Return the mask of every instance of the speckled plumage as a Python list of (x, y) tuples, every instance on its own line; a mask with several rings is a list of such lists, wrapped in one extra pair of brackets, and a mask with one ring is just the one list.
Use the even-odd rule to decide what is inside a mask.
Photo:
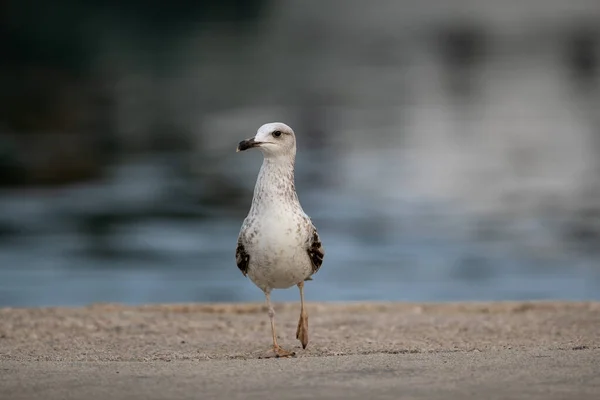
[(296, 150), (295, 134), (289, 126), (281, 123), (269, 123), (260, 127), (255, 137), (240, 142), (236, 151), (242, 151), (254, 148), (259, 148), (265, 157), (256, 182), (251, 208), (241, 227), (236, 248), (236, 262), (239, 269), (247, 276), (265, 293), (271, 325), (273, 345), (269, 355), (279, 357), (291, 357), (295, 353), (283, 349), (278, 345), (275, 330), (274, 316), (275, 312), (270, 299), (271, 289), (282, 289), (297, 285), (300, 291), (301, 309), (296, 336), (305, 349), (308, 343), (308, 316), (304, 304), (304, 282), (320, 269), (324, 256), (324, 250), (316, 229), (301, 207), (294, 185), (294, 169)]
[(294, 176), (295, 150), (288, 157), (274, 158), (265, 157), (256, 182), (252, 204), (248, 215), (242, 225), (238, 239), (238, 245), (236, 251), (236, 261), (241, 270), (263, 291), (288, 288), (308, 278), (320, 268), (324, 254), (318, 234), (310, 219), (302, 209), (295, 189)]

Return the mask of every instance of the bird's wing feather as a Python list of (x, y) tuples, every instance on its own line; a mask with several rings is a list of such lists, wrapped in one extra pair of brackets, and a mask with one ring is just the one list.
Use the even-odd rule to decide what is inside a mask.
[(316, 229), (313, 224), (311, 227), (312, 231), (307, 250), (309, 256), (312, 264), (312, 274), (316, 273), (322, 265), (325, 254), (325, 252), (320, 239), (318, 233)]
[(241, 236), (238, 240), (236, 251), (236, 263), (238, 267), (245, 277), (247, 275), (249, 264), (249, 260), (250, 258), (248, 253), (247, 253), (241, 238)]

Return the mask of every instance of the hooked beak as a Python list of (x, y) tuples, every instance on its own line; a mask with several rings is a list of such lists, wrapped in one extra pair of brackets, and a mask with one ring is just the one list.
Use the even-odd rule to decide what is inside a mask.
[(247, 139), (240, 142), (239, 143), (235, 152), (244, 151), (251, 148), (258, 147), (262, 144), (262, 142), (258, 142), (253, 139), (255, 138), (249, 138), (251, 139)]

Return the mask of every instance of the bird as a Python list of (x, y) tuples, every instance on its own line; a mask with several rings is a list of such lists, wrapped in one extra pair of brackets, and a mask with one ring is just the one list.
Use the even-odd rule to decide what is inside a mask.
[(278, 345), (275, 325), (275, 313), (270, 297), (272, 289), (286, 289), (295, 285), (299, 288), (300, 302), (300, 316), (295, 336), (306, 350), (309, 341), (308, 330), (308, 314), (305, 307), (304, 294), (304, 282), (312, 280), (312, 276), (320, 269), (325, 255), (325, 251), (316, 228), (301, 206), (295, 187), (296, 136), (292, 128), (282, 122), (271, 122), (261, 126), (254, 137), (240, 141), (235, 152), (257, 149), (263, 153), (263, 162), (256, 181), (250, 209), (242, 224), (237, 241), (236, 253), (236, 263), (241, 272), (253, 282), (265, 295), (272, 336), (272, 347), (265, 352), (264, 358), (295, 356), (295, 352), (286, 350)]

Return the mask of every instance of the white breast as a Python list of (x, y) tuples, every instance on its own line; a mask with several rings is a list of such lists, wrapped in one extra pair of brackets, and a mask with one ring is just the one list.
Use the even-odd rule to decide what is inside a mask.
[(312, 266), (307, 251), (307, 243), (306, 222), (302, 216), (281, 212), (275, 212), (268, 216), (255, 220), (255, 224), (247, 231), (255, 233), (253, 238), (248, 237), (248, 244), (246, 250), (250, 257), (248, 275), (253, 282), (263, 290), (271, 288), (288, 288), (305, 280), (312, 272)]

